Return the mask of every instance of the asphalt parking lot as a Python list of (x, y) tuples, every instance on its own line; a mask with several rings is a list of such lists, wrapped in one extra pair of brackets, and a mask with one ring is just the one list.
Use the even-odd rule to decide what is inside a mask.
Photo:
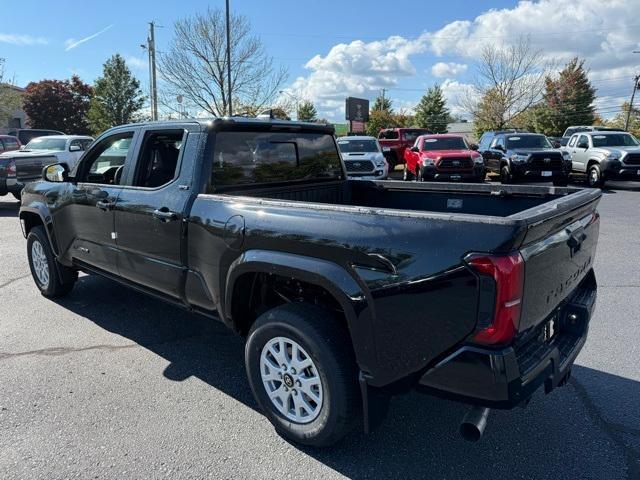
[(416, 394), (394, 398), (389, 416), (380, 429), (367, 437), (356, 431), (335, 447), (323, 450), (302, 449), (281, 439), (257, 409), (245, 378), (242, 340), (215, 323), (164, 304), (99, 277), (83, 275), (70, 296), (56, 302), (43, 298), (32, 283), (17, 216), (18, 204), (9, 196), (0, 198), (0, 479), (116, 478), (484, 478), (554, 478), (609, 479), (640, 478), (640, 259), (640, 184), (609, 184), (600, 205), (601, 227), (596, 269), (599, 285), (599, 298), (588, 341), (578, 359), (569, 385), (546, 396), (539, 392), (526, 409), (492, 413), (483, 441), (472, 445), (458, 438), (457, 426), (467, 408), (461, 405)]

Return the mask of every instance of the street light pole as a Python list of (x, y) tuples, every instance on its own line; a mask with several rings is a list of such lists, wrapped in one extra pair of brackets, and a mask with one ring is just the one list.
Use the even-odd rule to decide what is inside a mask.
[(227, 59), (227, 67), (228, 99), (228, 114), (230, 117), (233, 115), (232, 100), (231, 69), (231, 57), (230, 34), (230, 13), (229, 0), (226, 0), (226, 44), (227, 49), (226, 53)]
[(158, 120), (157, 80), (156, 65), (155, 29), (155, 25), (153, 21), (149, 23), (149, 32), (148, 45), (150, 68), (151, 97), (152, 119), (154, 121)]

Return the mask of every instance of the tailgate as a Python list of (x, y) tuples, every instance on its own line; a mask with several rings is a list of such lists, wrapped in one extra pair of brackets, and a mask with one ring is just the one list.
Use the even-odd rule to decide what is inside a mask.
[(571, 294), (593, 267), (599, 231), (599, 216), (596, 209), (602, 193), (598, 190), (584, 190), (568, 196), (553, 205), (544, 206), (536, 212), (528, 227), (520, 250), (525, 262), (525, 278), (519, 331), (523, 332), (544, 322), (558, 305)]

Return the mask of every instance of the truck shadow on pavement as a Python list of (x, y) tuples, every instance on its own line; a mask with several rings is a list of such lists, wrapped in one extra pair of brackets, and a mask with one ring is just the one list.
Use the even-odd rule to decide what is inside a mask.
[[(393, 398), (389, 415), (378, 430), (366, 437), (359, 430), (329, 449), (297, 448), (336, 471), (351, 478), (607, 478), (640, 478), (640, 453), (636, 450), (640, 444), (640, 424), (637, 400), (640, 396), (640, 382), (575, 365), (570, 386), (555, 390), (549, 397), (538, 392), (527, 409), (492, 412), (485, 435), (480, 443), (470, 444), (459, 438), (456, 430), (467, 408), (459, 404), (417, 394)], [(243, 348), (243, 340), (219, 322), (175, 308), (97, 276), (82, 276), (70, 296), (57, 301), (60, 305), (93, 322), (101, 328), (127, 338), (170, 362), (163, 374), (170, 381), (180, 381), (194, 376), (253, 409), (257, 409), (245, 376)]]

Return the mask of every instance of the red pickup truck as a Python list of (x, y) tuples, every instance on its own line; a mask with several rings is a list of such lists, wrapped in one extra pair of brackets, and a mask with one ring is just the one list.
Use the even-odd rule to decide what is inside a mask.
[(431, 133), (427, 129), (417, 128), (388, 128), (380, 131), (378, 137), (379, 142), (382, 148), (385, 157), (389, 165), (389, 172), (393, 171), (396, 165), (402, 165), (405, 161), (404, 154), (405, 150), (412, 147), (419, 136)]
[(404, 155), (405, 162), (403, 179), (407, 181), (416, 179), (420, 181), (430, 181), (439, 180), (484, 182), (486, 172), (483, 157), (469, 145), (462, 136), (446, 134), (434, 134), (419, 136), (413, 146), (405, 150)]

